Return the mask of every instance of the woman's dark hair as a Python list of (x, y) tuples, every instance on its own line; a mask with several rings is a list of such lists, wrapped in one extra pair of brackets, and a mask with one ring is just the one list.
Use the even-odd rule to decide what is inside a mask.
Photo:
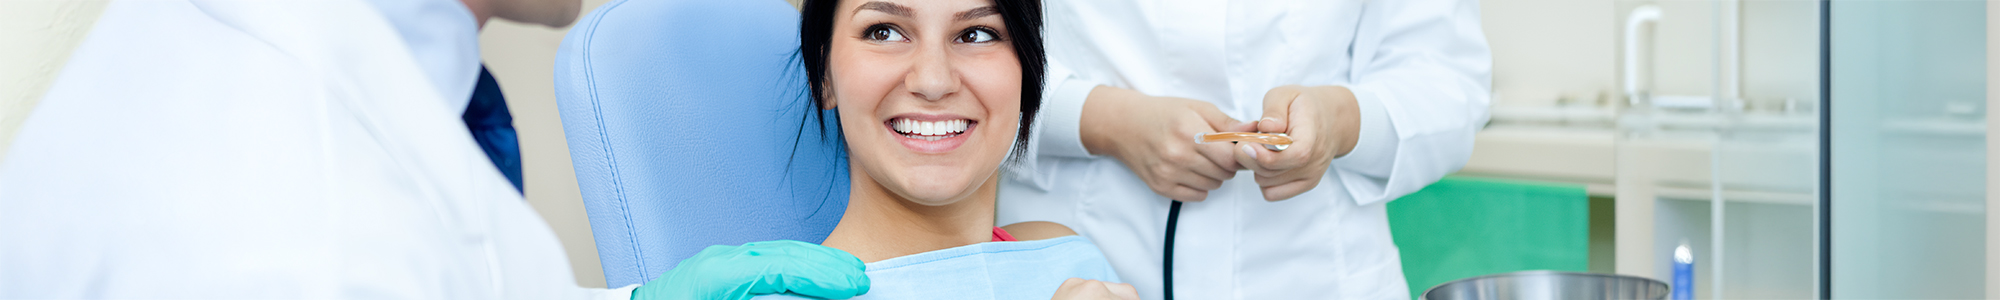
[[(1006, 40), (1010, 42), (1020, 63), (1022, 73), (1021, 117), (1016, 139), (1011, 152), (1019, 158), (1027, 148), (1032, 125), (1041, 106), (1046, 63), (1041, 34), (1043, 19), (1040, 0), (991, 0), (1006, 25)], [(800, 49), (809, 84), (809, 96), (818, 111), (824, 111), (828, 104), (826, 83), (828, 79), (828, 58), (834, 31), (833, 25), (838, 4), (841, 0), (806, 0), (801, 9), (800, 38)]]

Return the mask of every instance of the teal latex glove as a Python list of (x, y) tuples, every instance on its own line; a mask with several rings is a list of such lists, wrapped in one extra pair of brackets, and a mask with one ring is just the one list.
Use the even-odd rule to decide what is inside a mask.
[(791, 240), (746, 243), (740, 246), (711, 246), (683, 261), (675, 269), (634, 289), (631, 300), (747, 299), (753, 296), (783, 293), (825, 299), (848, 299), (866, 293), (870, 287), (863, 262), (849, 253), (838, 249)]

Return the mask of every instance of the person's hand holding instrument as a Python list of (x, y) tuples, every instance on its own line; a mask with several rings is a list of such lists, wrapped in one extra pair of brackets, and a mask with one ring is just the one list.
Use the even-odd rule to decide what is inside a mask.
[(1111, 156), (1120, 160), (1157, 194), (1179, 201), (1205, 201), (1209, 191), (1219, 188), (1224, 180), (1231, 179), (1240, 168), (1233, 156), (1233, 149), (1226, 143), (1199, 145), (1188, 138), (1198, 133), (1250, 129), (1251, 124), (1235, 121), (1210, 103), (1191, 99), (1149, 96), (1135, 91), (1099, 85), (1086, 99), (1079, 135), (1090, 154)]
[(822, 299), (848, 299), (866, 293), (870, 288), (870, 282), (864, 273), (865, 265), (860, 259), (842, 250), (798, 241), (782, 240), (749, 243), (739, 246), (710, 246), (661, 276), (636, 288), (631, 295), (631, 300), (673, 300), (714, 299), (743, 300), (757, 295), (780, 294), (792, 294)]
[(1255, 123), (1257, 132), (1272, 133), (1284, 133), (1293, 143), (1281, 152), (1245, 144), (1238, 144), (1234, 155), (1240, 164), (1253, 171), (1266, 200), (1275, 201), (1289, 199), (1311, 190), (1321, 181), (1334, 158), (1346, 155), (1356, 146), (1360, 128), (1360, 114), (1357, 101), (1351, 91), (1341, 86), (1307, 86), (1287, 85), (1268, 90), (1264, 100), (1264, 117)]
[(1215, 132), (1213, 133), (1202, 133), (1195, 136), (1196, 144), (1203, 144), (1223, 142), (1240, 143), (1254, 143), (1261, 144), (1266, 149), (1274, 151), (1282, 151), (1288, 148), (1292, 141), (1286, 134), (1282, 133), (1229, 132)]

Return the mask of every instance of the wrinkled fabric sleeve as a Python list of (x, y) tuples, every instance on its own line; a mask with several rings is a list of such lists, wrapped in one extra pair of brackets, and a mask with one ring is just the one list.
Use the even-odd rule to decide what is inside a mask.
[(1328, 172), (1360, 206), (1379, 203), (1412, 193), (1463, 167), (1472, 152), (1474, 134), (1487, 122), (1491, 87), (1491, 55), (1480, 25), (1479, 6), (1476, 0), (1398, 0), (1366, 3), (1352, 52), (1351, 89), (1358, 100), (1362, 118), (1361, 134), (1353, 151), (1334, 161)]
[(1029, 147), (1020, 157), (1013, 157), (1007, 173), (1020, 181), (1028, 183), (1037, 190), (1047, 191), (1057, 182), (1059, 175), (1058, 169), (1064, 158), (1087, 158), (1092, 156), (1083, 145), (1080, 138), (1080, 123), (1084, 103), (1090, 92), (1100, 84), (1080, 77), (1071, 69), (1054, 58), (1050, 58), (1041, 107), (1029, 137)]

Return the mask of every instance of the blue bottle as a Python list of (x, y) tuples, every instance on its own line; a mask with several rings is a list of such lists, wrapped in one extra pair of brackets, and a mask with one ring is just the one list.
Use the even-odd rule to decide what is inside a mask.
[(1673, 280), (1671, 295), (1671, 299), (1676, 300), (1693, 300), (1695, 292), (1694, 285), (1694, 259), (1688, 246), (1686, 241), (1682, 241), (1682, 243), (1675, 249), (1673, 257)]

